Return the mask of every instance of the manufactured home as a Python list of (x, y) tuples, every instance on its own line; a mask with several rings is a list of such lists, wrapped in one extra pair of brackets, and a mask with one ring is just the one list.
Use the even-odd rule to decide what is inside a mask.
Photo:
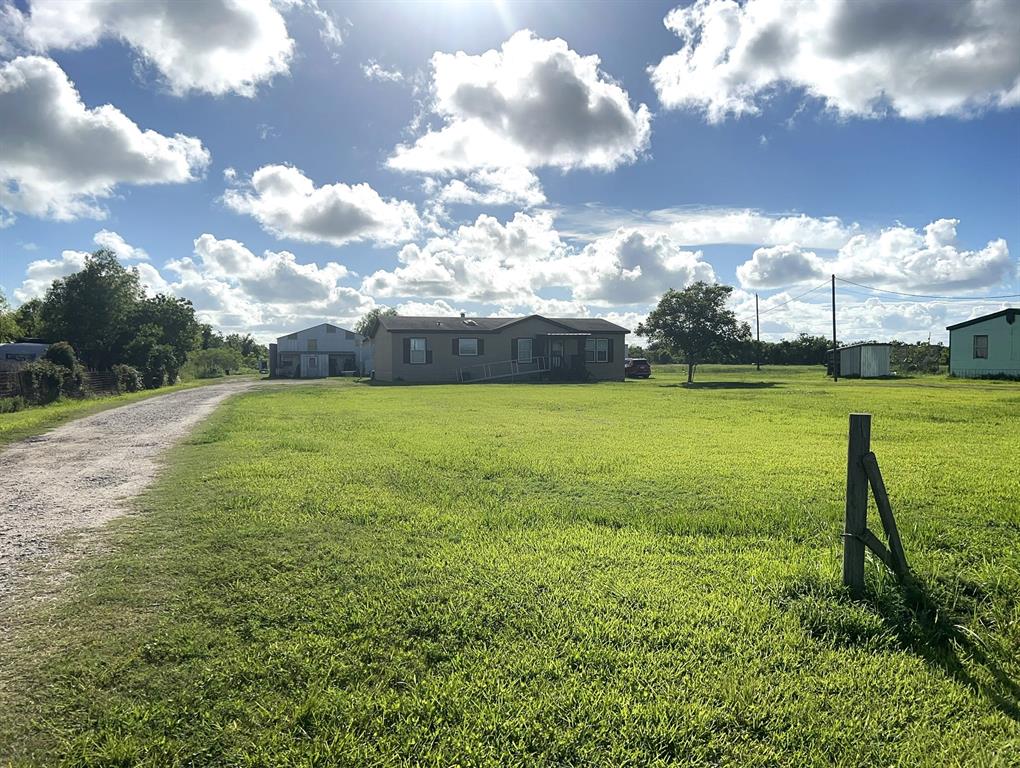
[(1020, 377), (1020, 308), (1009, 308), (994, 313), (975, 318), (946, 327), (950, 334), (950, 358), (949, 371), (950, 375), (973, 378), (987, 376)]
[(41, 343), (20, 341), (0, 344), (0, 371), (12, 371), (17, 370), (26, 364), (42, 358), (45, 354), (49, 345), (45, 343)]
[(275, 344), (270, 344), (269, 355), (269, 374), (271, 378), (319, 378), (348, 375), (363, 375), (372, 369), (371, 347), (362, 336), (352, 331), (327, 323), (323, 323), (315, 326), (279, 337)]
[(384, 382), (440, 383), (542, 379), (569, 381), (594, 380), (624, 381), (625, 337), (629, 330), (601, 318), (549, 318), (538, 315), (522, 317), (468, 317), (463, 314), (459, 317), (426, 317), (382, 316), (369, 332), (372, 341), (375, 379)]

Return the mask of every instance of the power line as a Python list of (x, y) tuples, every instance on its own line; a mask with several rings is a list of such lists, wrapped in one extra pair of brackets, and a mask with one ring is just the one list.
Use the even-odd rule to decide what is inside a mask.
[(829, 285), (829, 281), (827, 280), (818, 285), (779, 304), (761, 311), (760, 314), (766, 314), (789, 304), (811, 293)]
[(885, 293), (908, 297), (933, 300), (966, 301), (999, 300), (1003, 299), (1020, 298), (1020, 294), (1011, 294), (995, 296), (941, 296), (917, 294), (902, 292), (874, 287), (837, 277), (837, 281), (862, 288), (872, 291)]

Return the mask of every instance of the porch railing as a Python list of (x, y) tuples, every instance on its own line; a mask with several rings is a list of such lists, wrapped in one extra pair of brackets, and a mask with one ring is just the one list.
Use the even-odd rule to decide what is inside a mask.
[(530, 362), (515, 360), (510, 360), (478, 364), (461, 368), (458, 374), (458, 381), (462, 383), (482, 381), (506, 378), (525, 377), (550, 371), (549, 358), (545, 356), (533, 356)]

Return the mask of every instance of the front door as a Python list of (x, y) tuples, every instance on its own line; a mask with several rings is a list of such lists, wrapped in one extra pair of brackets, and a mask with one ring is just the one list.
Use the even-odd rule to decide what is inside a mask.
[(550, 360), (551, 368), (556, 369), (563, 367), (564, 361), (564, 342), (561, 340), (552, 340), (550, 343)]

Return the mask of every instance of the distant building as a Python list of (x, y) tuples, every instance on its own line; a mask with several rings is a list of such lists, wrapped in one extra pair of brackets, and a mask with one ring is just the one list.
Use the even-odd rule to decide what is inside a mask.
[(273, 378), (319, 378), (334, 376), (367, 374), (372, 369), (371, 348), (360, 335), (352, 331), (328, 323), (324, 323), (280, 337), (276, 343), (269, 346), (269, 375)]
[(864, 342), (849, 345), (838, 348), (838, 376), (846, 378), (879, 378), (891, 375), (890, 360), (891, 344), (875, 342)]
[(426, 317), (382, 316), (370, 331), (373, 345), (375, 379), (386, 382), (466, 382), (544, 378), (555, 380), (624, 380), (625, 340), (627, 329), (601, 318), (548, 318), (537, 315), (522, 317), (468, 317), (463, 314), (459, 317)]
[(45, 355), (49, 345), (45, 343), (29, 342), (13, 342), (0, 344), (0, 371), (7, 371), (16, 370), (26, 364), (41, 358)]
[(1020, 308), (1010, 308), (946, 327), (950, 334), (950, 358), (949, 371), (951, 375), (963, 377), (1001, 376), (1020, 377)]

